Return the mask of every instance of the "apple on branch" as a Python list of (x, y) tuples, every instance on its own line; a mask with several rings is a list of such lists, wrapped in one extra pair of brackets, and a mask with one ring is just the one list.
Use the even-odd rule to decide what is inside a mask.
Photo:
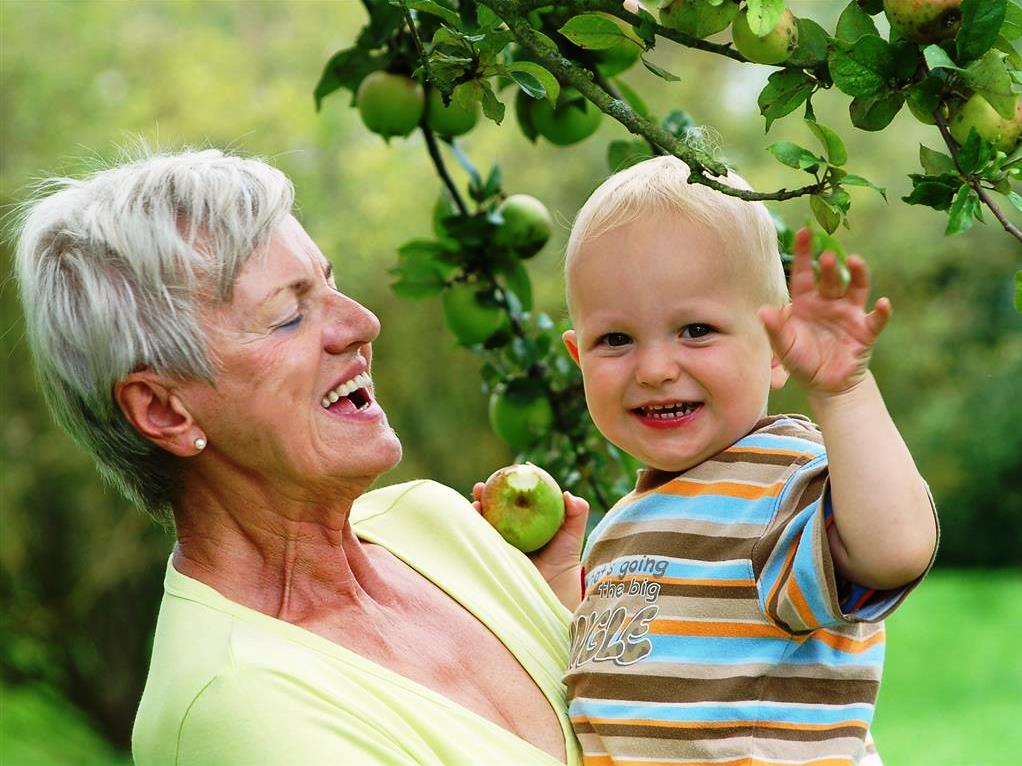
[(546, 545), (555, 535), (564, 521), (565, 509), (563, 494), (557, 483), (549, 473), (531, 463), (503, 467), (495, 472), (485, 481), (480, 500), (482, 516), (512, 545), (525, 553), (530, 553)]

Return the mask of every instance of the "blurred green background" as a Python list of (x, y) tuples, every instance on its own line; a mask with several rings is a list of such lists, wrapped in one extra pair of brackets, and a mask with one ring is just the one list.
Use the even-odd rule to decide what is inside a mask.
[[(426, 234), (439, 185), (419, 136), (386, 144), (363, 128), (345, 93), (333, 94), (316, 115), (311, 93), (329, 55), (352, 43), (365, 18), (358, 0), (115, 1), (111, 0), (1, 0), (0, 5), (0, 203), (7, 215), (37, 177), (81, 173), (140, 136), (159, 148), (213, 144), (267, 157), (295, 180), (302, 222), (334, 263), (341, 288), (376, 311), (383, 323), (374, 364), (378, 393), (405, 446), (406, 460), (382, 482), (428, 476), (464, 490), (512, 457), (488, 429), (475, 358), (454, 346), (436, 301), (398, 300), (387, 287), (398, 244)], [(937, 570), (889, 623), (889, 658), (874, 731), (887, 764), (1002, 764), (1022, 750), (1018, 701), (1022, 670), (1015, 645), (1022, 628), (1022, 386), (1022, 318), (1012, 309), (1012, 273), (1022, 265), (1018, 243), (988, 224), (951, 240), (942, 236), (944, 220), (931, 210), (903, 205), (921, 141), (938, 149), (938, 135), (903, 113), (884, 134), (865, 134), (850, 127), (843, 97), (823, 93), (816, 103), (819, 120), (838, 129), (850, 146), (849, 170), (888, 188), (889, 205), (867, 189), (856, 193), (845, 246), (869, 258), (878, 291), (891, 297), (897, 311), (875, 354), (874, 371), (941, 509), (943, 540)], [(150, 640), (171, 538), (100, 482), (90, 461), (51, 423), (35, 387), (10, 270), (12, 245), (1, 244), (0, 321), (3, 354), (0, 503), (0, 764), (126, 764), (131, 722), (145, 676)], [(772, 161), (763, 147), (782, 138), (813, 145), (797, 115), (779, 122), (767, 137), (754, 102), (770, 71), (684, 51), (665, 43), (652, 57), (682, 77), (667, 85), (639, 68), (626, 77), (660, 114), (680, 106), (719, 133), (723, 152), (758, 189), (800, 184), (803, 179)], [(507, 191), (539, 195), (555, 213), (561, 231), (530, 265), (540, 310), (562, 317), (560, 254), (573, 213), (606, 172), (605, 144), (625, 131), (607, 119), (597, 136), (567, 149), (531, 145), (519, 134), (510, 111), (503, 127), (482, 124), (462, 144), (479, 166), (501, 163)], [(789, 2), (831, 29), (844, 2)], [(793, 226), (809, 217), (805, 200), (775, 208)], [(805, 410), (805, 402), (793, 389), (776, 396), (774, 410)]]

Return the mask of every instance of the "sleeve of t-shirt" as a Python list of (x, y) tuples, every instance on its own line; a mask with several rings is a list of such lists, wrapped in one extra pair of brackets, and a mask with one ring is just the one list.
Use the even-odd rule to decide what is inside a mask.
[(765, 563), (756, 574), (761, 607), (768, 619), (792, 633), (803, 633), (847, 623), (880, 621), (892, 612), (925, 575), (897, 589), (880, 591), (841, 579), (836, 575), (826, 529), (833, 522), (826, 453), (822, 454), (791, 472), (777, 498), (773, 519), (767, 532), (758, 544), (754, 559)]
[(199, 693), (182, 721), (178, 737), (175, 766), (290, 766), (297, 764), (308, 766), (423, 766), (393, 737), (353, 710), (346, 710), (316, 699), (316, 690), (304, 688), (292, 680), (267, 669), (234, 669), (218, 675)]

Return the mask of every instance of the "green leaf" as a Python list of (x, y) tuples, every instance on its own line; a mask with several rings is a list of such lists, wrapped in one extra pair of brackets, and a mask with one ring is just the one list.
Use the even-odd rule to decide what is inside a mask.
[(759, 95), (758, 103), (761, 114), (766, 118), (766, 131), (768, 132), (774, 121), (792, 112), (809, 97), (816, 87), (816, 81), (809, 75), (797, 69), (782, 69), (771, 74), (766, 85)]
[(666, 131), (670, 133), (677, 138), (683, 139), (688, 131), (695, 126), (695, 122), (689, 113), (684, 110), (678, 109), (670, 112), (661, 122), (661, 127)]
[(482, 4), (477, 4), (476, 9), (476, 17), (478, 26), (482, 32), (488, 32), (501, 26), (503, 22), (492, 9)]
[(654, 156), (649, 147), (643, 140), (614, 140), (608, 145), (607, 154), (607, 164), (612, 173), (617, 172)]
[(833, 205), (826, 200), (820, 195), (812, 195), (810, 198), (810, 206), (815, 218), (828, 234), (832, 234), (837, 229), (841, 222), (842, 216), (841, 212)]
[(503, 120), (505, 112), (505, 106), (496, 96), (489, 81), (485, 79), (482, 83), (482, 106), (485, 116), (494, 122), (499, 125)]
[(877, 28), (870, 15), (865, 12), (856, 1), (852, 0), (841, 14), (837, 22), (836, 33), (837, 38), (849, 43), (854, 43), (864, 35), (880, 36)]
[(888, 92), (869, 97), (854, 98), (850, 103), (849, 108), (850, 117), (853, 125), (867, 131), (879, 131), (887, 127), (901, 108), (904, 102), (904, 95), (899, 92)]
[(963, 175), (969, 176), (978, 172), (993, 158), (993, 147), (979, 135), (975, 128), (970, 128), (969, 134), (965, 142), (960, 148), (957, 154), (958, 165)]
[(967, 67), (961, 75), (973, 91), (980, 93), (1003, 118), (1010, 119), (1014, 118), (1016, 97), (1012, 87), (1012, 79), (1004, 60), (1004, 55), (997, 50), (990, 50), (980, 59)]
[(390, 3), (399, 7), (405, 5), (410, 9), (440, 17), (447, 24), (455, 29), (461, 29), (462, 26), (460, 18), (456, 12), (440, 4), (434, 0), (395, 0)]
[(535, 80), (539, 82), (545, 92), (546, 98), (555, 104), (560, 92), (560, 84), (554, 75), (541, 65), (526, 61), (518, 61), (507, 66), (508, 73), (523, 73), (529, 75)]
[(531, 311), (533, 304), (533, 294), (531, 282), (527, 271), (521, 260), (513, 257), (509, 262), (501, 264), (498, 271), (504, 278), (503, 287), (515, 296), (520, 304), (522, 311)]
[(1022, 7), (1012, 1), (1006, 4), (1006, 11), (1005, 18), (1000, 31), (1001, 35), (1009, 41), (1013, 41), (1022, 36)]
[(756, 35), (762, 37), (770, 33), (776, 26), (781, 19), (785, 9), (784, 0), (747, 0), (748, 12), (747, 17), (750, 29)]
[(767, 149), (777, 160), (783, 164), (796, 169), (801, 169), (813, 172), (823, 163), (822, 159), (803, 147), (791, 142), (782, 142), (769, 145)]
[(530, 73), (523, 71), (509, 71), (508, 74), (515, 83), (532, 98), (541, 99), (549, 96), (542, 82)]
[(652, 73), (664, 80), (670, 82), (674, 82), (681, 81), (679, 77), (671, 73), (659, 66), (647, 60), (645, 56), (641, 56), (641, 60), (644, 66)]
[(932, 70), (941, 69), (961, 70), (942, 47), (936, 44), (932, 44), (925, 47), (923, 51), (924, 58), (928, 67)]
[(810, 68), (826, 61), (828, 53), (828, 43), (830, 38), (825, 29), (813, 20), (805, 17), (800, 17), (796, 19), (797, 31), (797, 47), (785, 63), (787, 67)]
[[(1015, 47), (1011, 41), (1002, 34), (998, 38), (994, 46), (998, 50), (1005, 54), (1006, 60), (1013, 71), (1010, 73), (1017, 76), (1022, 69), (1022, 51)], [(1018, 79), (1016, 76), (1016, 83)]]
[(1007, 0), (964, 0), (961, 4), (962, 23), (955, 40), (958, 61), (962, 62), (974, 60), (988, 51), (993, 45), (999, 34), (1006, 17)]
[(970, 186), (963, 184), (956, 193), (949, 209), (947, 226), (945, 230), (945, 236), (951, 236), (966, 231), (973, 225), (975, 212), (978, 208), (979, 200), (974, 191)]
[(930, 149), (924, 145), (920, 145), (919, 157), (921, 166), (928, 175), (955, 174), (957, 171), (953, 159), (948, 155), (941, 152)]
[(892, 46), (878, 36), (866, 35), (858, 39), (854, 46), (836, 47), (829, 56), (830, 73), (836, 86), (843, 92), (853, 97), (874, 95), (886, 89), (888, 81), (893, 75), (895, 67), (895, 60)]
[(629, 39), (618, 25), (607, 17), (595, 14), (583, 14), (569, 19), (558, 31), (577, 46), (589, 50), (603, 50), (611, 48), (618, 44), (624, 39)]
[(806, 124), (823, 146), (827, 154), (828, 160), (831, 165), (842, 166), (847, 160), (847, 150), (841, 138), (830, 128), (817, 122), (810, 120), (805, 120)]
[(398, 278), (391, 286), (394, 292), (401, 297), (419, 299), (439, 294), (446, 284), (445, 273), (452, 272), (455, 268), (439, 259), (445, 250), (440, 243), (427, 240), (413, 240), (402, 245), (398, 252), (400, 263), (389, 271)]
[(935, 176), (916, 174), (909, 174), (913, 184), (913, 190), (910, 195), (901, 199), (908, 204), (926, 206), (938, 210), (948, 210), (955, 195), (963, 183), (957, 176), (946, 174)]
[(886, 189), (873, 183), (867, 179), (861, 176), (850, 174), (841, 179), (841, 185), (871, 188), (879, 193), (885, 201), (887, 200)]
[(1022, 212), (1022, 196), (1015, 192), (1011, 190), (1006, 196), (1010, 203), (1020, 212)]

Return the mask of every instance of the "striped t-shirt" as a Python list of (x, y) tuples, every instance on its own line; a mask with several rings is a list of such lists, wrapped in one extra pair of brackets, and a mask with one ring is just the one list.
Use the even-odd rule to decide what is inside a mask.
[(571, 718), (589, 766), (609, 764), (706, 764), (736, 766), (853, 764), (862, 760), (881, 675), (884, 650), (883, 620), (913, 586), (882, 593), (836, 580), (825, 529), (831, 518), (826, 455), (818, 428), (802, 416), (777, 416), (761, 421), (753, 432), (718, 455), (682, 473), (642, 472), (636, 489), (617, 504), (591, 533), (583, 555), (585, 595), (572, 624), (569, 666), (566, 675)]

